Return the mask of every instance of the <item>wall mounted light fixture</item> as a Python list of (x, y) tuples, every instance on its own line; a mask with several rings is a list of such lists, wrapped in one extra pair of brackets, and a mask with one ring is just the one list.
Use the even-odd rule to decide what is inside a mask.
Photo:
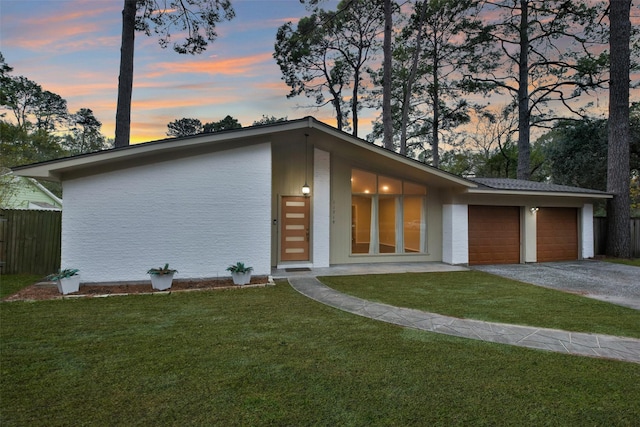
[(534, 214), (540, 209), (537, 207), (531, 207), (530, 210), (531, 213)]
[(311, 190), (308, 184), (307, 184), (308, 162), (308, 138), (309, 134), (305, 133), (305, 162), (304, 160), (305, 166), (305, 182), (302, 188), (302, 194), (306, 197), (310, 195)]

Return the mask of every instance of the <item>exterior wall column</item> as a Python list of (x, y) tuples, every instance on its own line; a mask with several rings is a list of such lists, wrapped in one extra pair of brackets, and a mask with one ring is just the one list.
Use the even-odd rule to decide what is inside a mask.
[(312, 259), (313, 267), (329, 267), (330, 263), (330, 216), (331, 212), (330, 163), (330, 153), (319, 149), (314, 149), (313, 164), (313, 182), (312, 195), (313, 201), (312, 228), (313, 232), (312, 249)]
[(525, 206), (522, 214), (523, 218), (522, 224), (522, 260), (526, 263), (533, 263), (537, 262), (537, 208), (534, 206)]
[(579, 242), (580, 254), (581, 259), (593, 258), (595, 254), (594, 242), (593, 211), (593, 204), (584, 204), (580, 212), (580, 220), (579, 224), (580, 236)]
[(468, 264), (469, 257), (468, 240), (469, 236), (468, 229), (468, 205), (464, 204), (444, 204), (442, 210), (442, 228), (443, 232), (442, 239), (443, 241), (442, 246), (443, 250), (442, 257), (442, 261), (449, 264)]

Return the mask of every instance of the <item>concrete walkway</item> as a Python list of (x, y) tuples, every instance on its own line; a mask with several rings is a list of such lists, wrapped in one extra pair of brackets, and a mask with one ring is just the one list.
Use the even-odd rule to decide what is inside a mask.
[(548, 329), (456, 318), (412, 309), (396, 307), (390, 305), (372, 302), (341, 293), (326, 286), (316, 279), (311, 273), (291, 275), (287, 278), (292, 287), (302, 294), (319, 302), (341, 310), (362, 316), (402, 326), (433, 332), (473, 339), (584, 356), (598, 357), (640, 363), (640, 339)]

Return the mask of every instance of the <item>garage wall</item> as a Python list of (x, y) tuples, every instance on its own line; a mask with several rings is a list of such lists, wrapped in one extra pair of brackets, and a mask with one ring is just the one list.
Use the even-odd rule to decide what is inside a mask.
[(443, 229), (442, 239), (443, 245), (442, 261), (451, 264), (467, 264), (469, 261), (469, 252), (468, 205), (457, 205), (444, 204), (442, 210), (442, 217)]
[(595, 255), (594, 230), (593, 209), (593, 204), (584, 204), (580, 212), (580, 219), (579, 223), (580, 231), (580, 250), (582, 259), (593, 258)]
[(270, 144), (262, 144), (238, 149), (150, 164), (63, 182), (65, 201), (62, 223), (62, 268), (79, 268), (82, 282), (148, 280), (147, 269), (168, 263), (178, 270), (177, 279), (227, 276), (226, 266), (241, 260), (254, 268), (254, 274), (261, 275), (270, 274), (270, 257), (271, 153)]

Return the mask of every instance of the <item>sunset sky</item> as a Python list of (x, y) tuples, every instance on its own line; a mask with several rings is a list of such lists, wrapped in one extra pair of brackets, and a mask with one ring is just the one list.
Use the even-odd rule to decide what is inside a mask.
[[(287, 100), (289, 89), (281, 79), (281, 71), (272, 57), (277, 29), (289, 20), (293, 22), (310, 14), (298, 0), (231, 0), (237, 16), (218, 25), (218, 39), (201, 55), (179, 55), (170, 48), (162, 49), (155, 38), (136, 33), (131, 139), (133, 143), (165, 138), (168, 122), (185, 117), (200, 119), (203, 123), (221, 120), (227, 115), (235, 117), (246, 127), (264, 115), (294, 119), (310, 115), (335, 127), (333, 110), (328, 106), (318, 110), (312, 107), (313, 100), (302, 96)], [(123, 0), (0, 0), (0, 49), (7, 63), (14, 68), (13, 75), (23, 75), (67, 100), (69, 112), (74, 113), (81, 108), (90, 108), (103, 124), (102, 133), (113, 139), (116, 104)], [(607, 91), (601, 91), (589, 99), (581, 99), (581, 103), (592, 101), (591, 115), (606, 117), (608, 96)], [(377, 112), (364, 110), (360, 115), (360, 137), (364, 138), (371, 130), (371, 121), (376, 118)], [(323, 3), (325, 9), (335, 10), (338, 0), (330, 0)], [(506, 103), (494, 97), (491, 101), (494, 109)], [(639, 100), (640, 88), (632, 90), (632, 100)], [(632, 13), (634, 25), (638, 25), (640, 18), (637, 13)], [(634, 82), (638, 81), (638, 74), (631, 77)]]
[[(310, 115), (335, 126), (331, 109), (306, 108), (314, 102), (304, 97), (286, 99), (289, 89), (281, 79), (281, 72), (272, 56), (277, 28), (288, 21), (295, 21), (309, 14), (298, 0), (232, 0), (236, 18), (218, 25), (218, 39), (201, 55), (179, 55), (170, 48), (162, 49), (155, 38), (137, 32), (136, 37), (132, 115), (132, 143), (166, 138), (167, 123), (183, 117), (198, 118), (204, 123), (219, 120), (228, 115), (235, 117), (246, 127), (265, 115), (293, 119)], [(72, 114), (81, 108), (90, 108), (103, 124), (102, 131), (107, 137), (113, 138), (117, 93), (121, 24), (122, 0), (0, 0), (0, 49), (7, 63), (14, 68), (13, 75), (23, 75), (67, 100), (69, 110)], [(324, 8), (335, 9), (337, 1), (328, 1)], [(364, 123), (362, 137), (370, 131)], [(364, 116), (363, 122), (372, 120)]]

